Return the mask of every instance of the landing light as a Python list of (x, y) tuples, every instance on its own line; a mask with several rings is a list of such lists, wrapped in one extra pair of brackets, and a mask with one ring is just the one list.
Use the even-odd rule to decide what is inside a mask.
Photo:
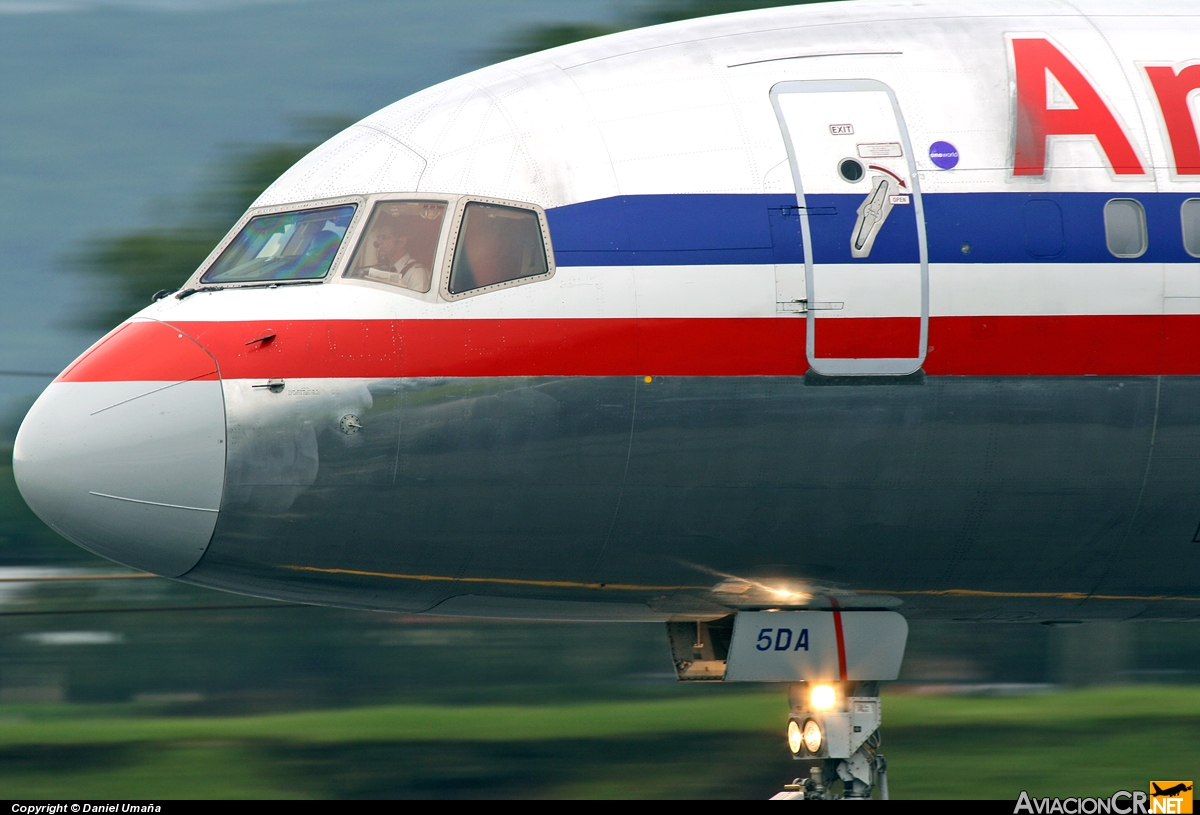
[(833, 709), (837, 702), (837, 694), (835, 689), (832, 685), (821, 684), (813, 687), (810, 694), (810, 708), (816, 711), (828, 711)]
[(793, 755), (800, 753), (803, 737), (800, 725), (794, 719), (788, 721), (787, 732), (787, 739), (789, 749)]
[(823, 740), (823, 735), (820, 726), (813, 719), (808, 719), (805, 723), (802, 732), (803, 745), (808, 752), (815, 755), (820, 751)]
[(824, 744), (824, 733), (820, 722), (813, 718), (803, 718), (794, 717), (789, 719), (786, 732), (788, 747), (793, 756), (797, 758), (819, 756)]

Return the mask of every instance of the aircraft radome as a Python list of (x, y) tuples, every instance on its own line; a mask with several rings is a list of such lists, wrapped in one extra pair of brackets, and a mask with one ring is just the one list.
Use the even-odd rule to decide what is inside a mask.
[[(897, 677), (909, 619), (983, 621), (1196, 620), (1200, 611), (1200, 145), (1191, 94), (1200, 87), (1200, 11), (1193, 2), (851, 2), (756, 11), (631, 31), (504, 62), (427, 89), (365, 118), (315, 150), (268, 188), (193, 276), (101, 339), (48, 386), (23, 422), (13, 456), (20, 492), (43, 520), (78, 545), (124, 564), (198, 585), (292, 601), (436, 615), (666, 622), (681, 680), (793, 682), (790, 747), (861, 798), (880, 785), (878, 682)], [(809, 779), (790, 795), (822, 795)]]

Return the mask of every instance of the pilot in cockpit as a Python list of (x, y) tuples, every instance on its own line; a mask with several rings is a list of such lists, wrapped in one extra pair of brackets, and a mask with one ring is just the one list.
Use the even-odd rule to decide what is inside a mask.
[(377, 225), (371, 238), (371, 244), (375, 251), (375, 260), (364, 273), (365, 278), (378, 280), (419, 292), (428, 292), (431, 282), (431, 271), (411, 255), (408, 250), (410, 236), (399, 224), (385, 221)]
[(443, 201), (396, 201), (378, 201), (345, 276), (352, 279), (368, 280), (422, 293), (430, 291), (436, 250), (447, 206)]

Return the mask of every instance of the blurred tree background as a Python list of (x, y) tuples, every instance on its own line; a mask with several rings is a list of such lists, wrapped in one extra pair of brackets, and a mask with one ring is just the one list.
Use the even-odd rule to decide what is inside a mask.
[[(90, 327), (108, 328), (144, 306), (156, 291), (176, 289), (187, 279), (255, 198), (286, 169), (326, 139), (361, 117), (333, 115), (298, 121), (293, 138), (286, 142), (228, 147), (225, 158), (209, 175), (209, 188), (199, 191), (191, 204), (175, 204), (164, 225), (100, 239), (87, 244), (72, 260), (72, 267), (102, 279), (113, 296), (107, 308), (98, 308), (82, 317)], [(817, 0), (789, 4), (767, 0), (652, 0), (648, 3), (627, 5), (621, 15), (610, 24), (546, 24), (515, 31), (496, 47), (481, 54), (481, 63), (493, 62), (620, 31), (705, 16), (781, 6), (825, 1)]]
[(792, 5), (805, 5), (828, 0), (802, 0), (792, 3), (775, 2), (771, 0), (651, 0), (643, 4), (629, 7), (622, 18), (610, 24), (553, 24), (530, 27), (511, 36), (507, 42), (497, 47), (490, 55), (493, 62), (620, 31), (713, 15)]
[(107, 330), (147, 304), (154, 292), (177, 289), (196, 269), (260, 193), (293, 164), (332, 135), (353, 123), (354, 117), (330, 116), (297, 121), (293, 139), (281, 143), (227, 146), (225, 159), (209, 173), (209, 188), (198, 191), (194, 200), (175, 204), (164, 225), (98, 239), (83, 247), (70, 261), (73, 268), (101, 278), (112, 295), (107, 307), (97, 308), (81, 316), (89, 327)]
[[(262, 735), (196, 737), (184, 729), (161, 745), (145, 735), (124, 737), (121, 722), (186, 720), (393, 704), (550, 706), (594, 702), (710, 705), (715, 714), (756, 689), (679, 685), (674, 681), (665, 637), (659, 626), (566, 625), (438, 620), (281, 604), (221, 594), (155, 578), (139, 578), (68, 543), (44, 526), (24, 505), (12, 479), (11, 454), (0, 467), (0, 795), (154, 795), (483, 796), (498, 795), (767, 795), (794, 772), (777, 732), (785, 708), (781, 692), (758, 704), (771, 722), (749, 734), (715, 723), (698, 737), (671, 732), (604, 740), (587, 736), (598, 716), (580, 716), (577, 738), (527, 739), (498, 744), (461, 732), (452, 743), (431, 734), (397, 742), (356, 736), (313, 742), (273, 733), (283, 720), (262, 720)], [(902, 681), (911, 689), (987, 692), (1044, 691), (1052, 685), (1147, 682), (1195, 683), (1200, 667), (1200, 636), (1185, 626), (1091, 626), (1061, 629), (1016, 625), (926, 625), (913, 625)], [(70, 255), (71, 267), (104, 282), (110, 297), (81, 317), (92, 327), (107, 329), (146, 304), (154, 291), (179, 288), (260, 192), (312, 148), (369, 110), (303, 120), (286, 142), (230, 146), (194, 198), (165, 206), (154, 226), (93, 240)], [(627, 4), (612, 24), (548, 24), (517, 31), (484, 56), (489, 62), (630, 28), (782, 4), (749, 0), (653, 0)], [(941, 783), (943, 755), (958, 733), (949, 724), (941, 731), (904, 730), (914, 763), (928, 750), (930, 784)], [(980, 750), (996, 752), (1002, 739), (1029, 732), (1022, 723), (1004, 721), (993, 730), (974, 731)], [(920, 788), (913, 791), (983, 790), (951, 786)], [(686, 708), (686, 719), (704, 718), (703, 708)], [(640, 716), (615, 707), (603, 716)], [(1195, 728), (1199, 709), (1182, 723)], [(892, 791), (905, 793), (898, 773)], [(114, 579), (72, 580), (106, 574)]]

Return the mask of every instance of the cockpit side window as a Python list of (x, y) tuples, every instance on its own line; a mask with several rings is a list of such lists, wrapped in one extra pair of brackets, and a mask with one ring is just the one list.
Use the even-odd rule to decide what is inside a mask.
[(251, 218), (201, 278), (201, 283), (239, 283), (322, 279), (328, 273), (356, 210), (356, 205), (350, 204), (309, 210), (261, 215)]
[(472, 201), (465, 205), (455, 247), (446, 293), (451, 296), (497, 288), (509, 283), (547, 276), (553, 271), (548, 258), (546, 236), (542, 221), (537, 210), (523, 207)]
[(380, 201), (376, 205), (344, 277), (384, 283), (418, 292), (428, 292), (431, 287), (433, 263), (447, 207), (446, 202), (430, 201)]

